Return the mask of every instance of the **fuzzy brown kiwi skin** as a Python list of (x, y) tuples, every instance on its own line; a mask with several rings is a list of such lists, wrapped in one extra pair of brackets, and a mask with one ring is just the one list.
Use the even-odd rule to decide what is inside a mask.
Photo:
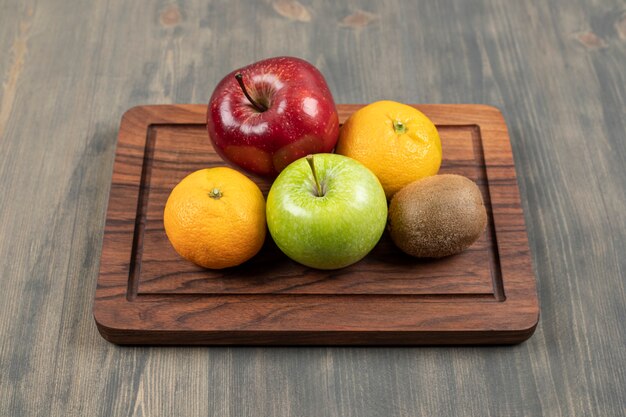
[(468, 178), (459, 175), (444, 174), (429, 177), (413, 182), (396, 193), (392, 198), (389, 209), (389, 230), (392, 240), (401, 250), (410, 255), (421, 258), (440, 258), (462, 252), (478, 239), (484, 231), (487, 223), (487, 216), (481, 193), (476, 184)]

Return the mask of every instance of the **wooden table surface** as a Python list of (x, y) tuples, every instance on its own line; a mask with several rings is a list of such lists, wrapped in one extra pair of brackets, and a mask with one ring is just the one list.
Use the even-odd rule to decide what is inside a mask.
[[(626, 414), (626, 190), (626, 9), (622, 0), (562, 1), (545, 2), (482, 0), (417, 2), (406, 0), (327, 2), (316, 0), (240, 1), (122, 1), (2, 0), (0, 6), (0, 414), (4, 416), (229, 416), (416, 416), (420, 415), (531, 416), (620, 416)], [(139, 104), (170, 103), (205, 103), (217, 81), (232, 68), (275, 55), (297, 55), (321, 68), (338, 103), (370, 102), (381, 98), (420, 103), (485, 103), (501, 107), (508, 121), (535, 269), (542, 313), (537, 332), (529, 341), (513, 347), (353, 348), (201, 348), (117, 347), (101, 339), (91, 315), (119, 117), (127, 108)]]

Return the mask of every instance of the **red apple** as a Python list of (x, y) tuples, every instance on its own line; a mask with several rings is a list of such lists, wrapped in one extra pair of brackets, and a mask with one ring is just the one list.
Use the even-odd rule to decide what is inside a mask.
[(339, 126), (338, 116), (332, 95), (322, 74), (310, 63), (294, 57), (276, 57), (257, 62), (232, 72), (220, 81), (210, 99), (207, 112), (207, 129), (214, 148), (222, 158), (254, 174), (273, 178), (293, 161), (310, 154), (331, 152), (338, 140)]

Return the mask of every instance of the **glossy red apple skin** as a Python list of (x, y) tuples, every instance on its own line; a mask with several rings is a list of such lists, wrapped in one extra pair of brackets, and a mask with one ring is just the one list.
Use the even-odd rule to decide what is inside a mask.
[[(233, 164), (251, 173), (266, 177), (274, 177), (293, 161), (309, 154), (332, 152), (338, 139), (339, 123), (335, 103), (323, 75), (311, 64), (301, 59), (292, 57), (276, 57), (257, 62), (232, 72), (222, 79), (215, 89), (209, 102), (207, 113), (207, 131), (214, 147), (221, 157)], [(247, 91), (254, 100), (266, 106), (267, 110), (261, 112), (254, 107), (244, 94), (235, 77), (240, 72)]]

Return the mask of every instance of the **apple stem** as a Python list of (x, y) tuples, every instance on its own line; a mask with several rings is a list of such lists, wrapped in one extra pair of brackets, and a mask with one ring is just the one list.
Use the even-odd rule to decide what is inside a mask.
[(319, 197), (323, 196), (323, 194), (322, 189), (317, 176), (314, 163), (314, 156), (309, 154), (306, 158), (306, 159), (311, 169), (316, 186), (317, 190), (317, 196)]
[(259, 111), (260, 112), (264, 112), (268, 109), (267, 108), (253, 99), (248, 92), (245, 86), (243, 81), (243, 77), (241, 73), (236, 73), (235, 76), (236, 79), (245, 96), (255, 109)]

